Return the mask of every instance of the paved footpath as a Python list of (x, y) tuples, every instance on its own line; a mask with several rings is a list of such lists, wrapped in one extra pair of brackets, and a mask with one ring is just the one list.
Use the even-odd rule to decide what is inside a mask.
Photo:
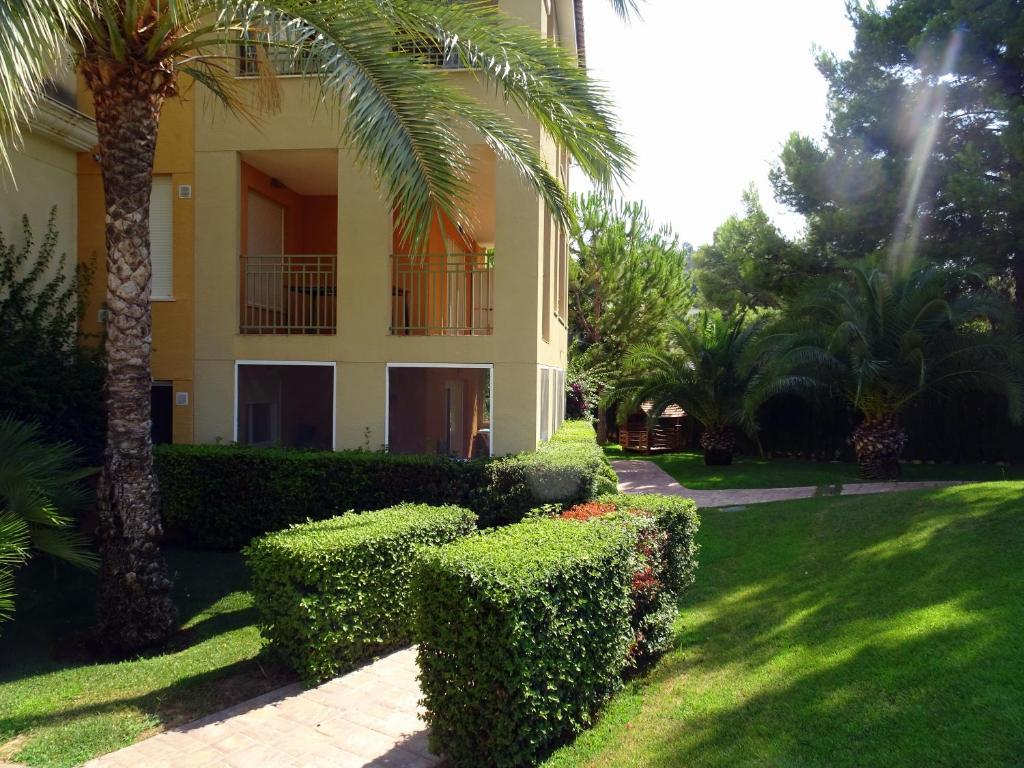
[(685, 488), (652, 461), (646, 460), (612, 460), (612, 465), (619, 478), (619, 491), (626, 493), (654, 493), (683, 496), (694, 499), (699, 507), (718, 507), (739, 506), (757, 503), (808, 498), (818, 496), (857, 495), (940, 487), (957, 484), (953, 482), (941, 481), (889, 482), (760, 489), (728, 490), (693, 490)]
[(429, 768), (443, 762), (427, 750), (427, 729), (420, 716), (415, 647), (395, 653), (311, 690), (304, 690), (296, 684), (273, 691), (184, 726), (178, 727), (86, 763), (87, 768)]

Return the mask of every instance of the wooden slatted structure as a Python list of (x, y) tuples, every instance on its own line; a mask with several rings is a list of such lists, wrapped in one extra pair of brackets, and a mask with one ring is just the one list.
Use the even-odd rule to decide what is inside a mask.
[(653, 403), (649, 401), (644, 403), (639, 411), (629, 416), (626, 424), (619, 429), (619, 444), (624, 450), (645, 453), (668, 451), (678, 451), (683, 449), (685, 440), (684, 425), (686, 414), (680, 406), (673, 404), (668, 406), (657, 420), (651, 423), (649, 418)]

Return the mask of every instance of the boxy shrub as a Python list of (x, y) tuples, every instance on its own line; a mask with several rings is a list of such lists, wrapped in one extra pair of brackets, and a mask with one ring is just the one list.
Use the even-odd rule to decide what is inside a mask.
[(296, 523), (333, 517), (347, 510), (378, 509), (402, 503), (451, 504), (467, 506), (486, 479), (482, 462), (461, 462), (442, 457), (406, 456), (360, 451), (331, 452), (206, 445), (168, 445), (154, 448), (155, 470), (160, 484), (161, 510), (167, 540), (196, 548), (239, 549), (256, 536)]
[(599, 503), (613, 504), (620, 510), (634, 510), (651, 515), (668, 538), (665, 546), (666, 570), (663, 579), (666, 586), (678, 599), (694, 581), (698, 560), (699, 546), (696, 542), (696, 536), (699, 526), (699, 518), (696, 505), (693, 500), (681, 497), (655, 494), (612, 494), (599, 497)]
[(470, 508), (479, 515), (481, 527), (520, 521), (530, 509), (550, 502), (562, 508), (615, 490), (615, 475), (596, 443), (593, 428), (586, 422), (567, 422), (553, 438), (534, 452), (480, 461), (462, 461), (432, 456), (411, 456), (363, 451), (313, 451), (206, 445), (158, 445), (154, 451), (154, 466), (159, 482), (165, 534), (169, 541), (199, 548), (239, 549), (253, 537), (298, 522), (328, 518), (347, 510), (377, 509), (400, 503), (454, 504)]
[(455, 765), (520, 766), (533, 764), (560, 741), (591, 724), (596, 711), (619, 685), (632, 635), (630, 624), (630, 586), (636, 539), (633, 529), (620, 525), (583, 525), (566, 520), (534, 519), (474, 536), (424, 553), (414, 580), (419, 663), (433, 750), (449, 753)]
[(261, 632), (268, 643), (310, 684), (336, 675), (375, 653), (411, 642), (413, 629), (410, 585), (418, 547), (448, 543), (475, 530), (475, 516), (467, 509), (452, 506), (405, 505), (298, 525), (255, 539), (244, 551), (252, 577), (253, 592)]
[(630, 667), (634, 670), (643, 668), (658, 658), (671, 645), (673, 624), (678, 614), (677, 604), (679, 596), (692, 579), (696, 546), (693, 539), (697, 523), (695, 508), (691, 501), (667, 496), (638, 496), (617, 495), (573, 507), (561, 514), (560, 518), (584, 523), (625, 524), (634, 528), (637, 542), (631, 584), (631, 624), (635, 637), (628, 653)]
[(484, 491), (475, 503), (483, 526), (503, 525), (521, 520), (534, 508), (548, 504), (556, 504), (564, 508), (617, 490), (617, 478), (601, 448), (597, 445), (593, 428), (588, 421), (565, 422), (554, 436), (535, 451), (497, 459), (486, 466), (485, 471), (487, 478)]

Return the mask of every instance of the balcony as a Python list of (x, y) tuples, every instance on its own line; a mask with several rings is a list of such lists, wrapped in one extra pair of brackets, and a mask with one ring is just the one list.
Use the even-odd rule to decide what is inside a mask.
[(249, 255), (240, 257), (240, 334), (315, 334), (327, 335), (336, 333), (337, 323), (336, 312), (337, 302), (336, 255)]
[(493, 255), (477, 253), (423, 255), (395, 254), (391, 255), (392, 288), (391, 334), (409, 336), (466, 336), (489, 335), (493, 332), (493, 300), (494, 296)]

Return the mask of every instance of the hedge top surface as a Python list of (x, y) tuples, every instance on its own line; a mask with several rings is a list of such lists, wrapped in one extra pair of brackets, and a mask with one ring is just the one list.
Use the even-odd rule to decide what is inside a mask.
[(695, 520), (699, 519), (697, 505), (692, 499), (684, 497), (659, 494), (628, 494), (619, 493), (602, 495), (596, 500), (601, 503), (611, 503), (620, 508), (653, 514), (670, 510), (674, 512), (692, 515)]
[(561, 572), (567, 567), (592, 559), (596, 562), (610, 550), (631, 544), (631, 532), (623, 527), (614, 534), (607, 526), (588, 526), (565, 520), (538, 518), (463, 539), (440, 548), (428, 556), (447, 569), (473, 576), (474, 581), (485, 582), (496, 587), (511, 583), (522, 586), (545, 582), (549, 576)]
[(279, 461), (283, 459), (308, 462), (345, 460), (372, 463), (383, 461), (401, 464), (417, 464), (428, 465), (441, 464), (471, 466), (485, 463), (486, 459), (456, 460), (446, 456), (425, 454), (397, 454), (356, 449), (330, 451), (322, 450), (287, 448), (278, 446), (258, 447), (242, 444), (162, 444), (153, 447), (155, 453), (173, 457), (177, 455), (191, 457), (200, 456), (210, 458), (249, 459), (263, 461)]
[(447, 528), (476, 518), (469, 510), (456, 506), (435, 506), (424, 504), (405, 504), (380, 510), (362, 513), (348, 512), (340, 516), (324, 520), (295, 524), (285, 529), (265, 535), (253, 543), (261, 548), (271, 548), (284, 552), (300, 553), (315, 551), (341, 550), (375, 541), (385, 540), (431, 528)]

